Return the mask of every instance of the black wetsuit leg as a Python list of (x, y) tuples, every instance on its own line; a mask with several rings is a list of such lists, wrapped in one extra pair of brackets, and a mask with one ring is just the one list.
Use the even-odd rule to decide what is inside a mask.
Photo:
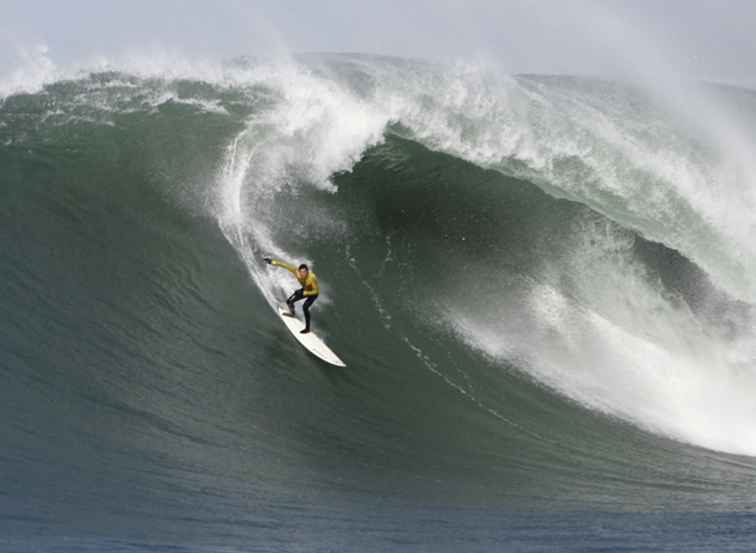
[(298, 289), (292, 293), (286, 301), (286, 303), (293, 314), (294, 311), (294, 303), (304, 298), (304, 289)]
[[(303, 311), (305, 319), (305, 330), (310, 330), (311, 318), (309, 309), (316, 300), (318, 296), (308, 296), (303, 305)], [(294, 292), (286, 301), (286, 302), (293, 314), (294, 311), (294, 304), (298, 301), (305, 299), (303, 288)]]
[(311, 296), (307, 298), (303, 305), (303, 310), (305, 318), (305, 330), (310, 331), (310, 323), (311, 319), (309, 310), (312, 304), (314, 303), (318, 296)]

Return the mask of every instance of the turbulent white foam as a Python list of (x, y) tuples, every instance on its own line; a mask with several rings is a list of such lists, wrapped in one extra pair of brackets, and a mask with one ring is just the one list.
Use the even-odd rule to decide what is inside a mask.
[[(486, 305), (470, 305), (468, 292), (461, 290), (447, 299), (450, 310), (443, 319), (465, 342), (495, 359), (514, 364), (561, 393), (593, 409), (631, 421), (643, 428), (697, 445), (738, 454), (756, 455), (756, 404), (752, 398), (756, 385), (756, 332), (741, 326), (733, 336), (725, 336), (693, 315), (684, 303), (676, 301), (651, 280), (644, 269), (632, 260), (630, 245), (623, 236), (602, 235), (600, 241), (589, 229), (584, 243), (571, 245), (571, 264), (545, 269), (536, 280), (525, 278), (512, 289), (502, 289), (499, 294), (486, 294)], [(562, 283), (566, 277), (577, 285), (567, 293)]]
[(532, 289), (533, 318), (529, 321), (519, 320), (520, 328), (507, 328), (507, 335), (501, 329), (482, 326), (476, 317), (454, 315), (455, 327), (471, 344), (491, 355), (523, 364), (531, 374), (567, 396), (595, 409), (630, 420), (647, 429), (698, 445), (734, 453), (756, 455), (756, 405), (753, 401), (753, 391), (756, 387), (756, 374), (750, 369), (741, 367), (736, 363), (728, 346), (700, 335), (696, 347), (680, 350), (656, 342), (656, 336), (646, 336), (641, 328), (638, 335), (592, 312), (582, 310), (553, 288)]
[(279, 96), (276, 104), (270, 111), (256, 115), (248, 121), (247, 127), (229, 147), (220, 181), (219, 221), (231, 243), (236, 246), (254, 278), (272, 306), (280, 299), (277, 289), (284, 288), (286, 276), (279, 272), (270, 272), (259, 262), (263, 253), (291, 259), (296, 254), (300, 260), (307, 252), (285, 252), (274, 242), (274, 231), (286, 226), (290, 228), (301, 223), (272, 215), (277, 192), (287, 187), (312, 186), (327, 193), (335, 190), (329, 179), (334, 173), (350, 169), (368, 146), (382, 140), (387, 116), (334, 83), (315, 76), (301, 67), (285, 66), (278, 71), (257, 76), (254, 82), (271, 88)]
[[(282, 55), (265, 63), (252, 64), (219, 62), (213, 59), (189, 58), (181, 52), (158, 46), (142, 49), (131, 49), (118, 55), (104, 56), (94, 56), (75, 62), (62, 64), (55, 61), (53, 54), (45, 44), (30, 46), (17, 46), (17, 65), (5, 74), (0, 75), (0, 99), (14, 94), (39, 92), (44, 86), (60, 81), (82, 79), (93, 73), (113, 71), (141, 79), (149, 79), (167, 82), (185, 79), (199, 81), (222, 86), (244, 86), (278, 75), (291, 61)], [(118, 86), (118, 81), (113, 81), (108, 86)], [(132, 82), (123, 86), (135, 86)]]
[[(722, 116), (702, 118), (704, 103), (691, 101), (690, 122), (656, 104), (652, 97), (628, 90), (582, 86), (565, 79), (508, 78), (487, 67), (462, 65), (454, 68), (395, 75), (379, 73), (383, 83), (378, 98), (394, 108), (394, 117), (410, 127), (416, 136), (433, 148), (449, 152), (486, 167), (495, 168), (539, 182), (550, 192), (579, 200), (654, 239), (679, 250), (705, 268), (726, 291), (748, 301), (756, 301), (756, 218), (756, 165), (750, 152), (756, 150), (756, 139)], [(719, 112), (713, 106), (707, 113)]]
[(0, 100), (10, 95), (25, 92), (35, 92), (39, 90), (46, 84), (60, 79), (63, 75), (50, 58), (47, 46), (42, 43), (29, 48), (17, 48), (19, 65), (6, 74), (0, 76)]

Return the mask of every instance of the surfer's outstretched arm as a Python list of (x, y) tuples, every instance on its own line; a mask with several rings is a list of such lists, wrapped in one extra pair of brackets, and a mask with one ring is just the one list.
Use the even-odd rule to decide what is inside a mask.
[(281, 261), (266, 257), (264, 260), (268, 263), (274, 266), (278, 266), (283, 268), (289, 271), (296, 276), (297, 270), (295, 266), (282, 261)]

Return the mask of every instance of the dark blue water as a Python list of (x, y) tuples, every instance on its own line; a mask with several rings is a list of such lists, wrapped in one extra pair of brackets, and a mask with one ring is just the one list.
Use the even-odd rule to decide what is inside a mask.
[(305, 517), (300, 508), (265, 518), (251, 517), (244, 524), (247, 536), (238, 535), (239, 521), (231, 528), (219, 523), (211, 535), (198, 536), (172, 535), (156, 541), (138, 533), (117, 539), (85, 536), (51, 538), (37, 535), (20, 523), (18, 528), (25, 538), (6, 537), (0, 540), (4, 551), (25, 552), (42, 551), (63, 552), (95, 551), (102, 552), (158, 551), (198, 552), (301, 551), (333, 552), (338, 551), (471, 551), (543, 552), (548, 551), (585, 552), (639, 552), (662, 551), (697, 552), (753, 552), (756, 523), (752, 514), (742, 513), (714, 514), (691, 513), (615, 514), (588, 512), (551, 514), (499, 512), (491, 509), (469, 509), (465, 510), (394, 508), (379, 504), (370, 514), (313, 508)]

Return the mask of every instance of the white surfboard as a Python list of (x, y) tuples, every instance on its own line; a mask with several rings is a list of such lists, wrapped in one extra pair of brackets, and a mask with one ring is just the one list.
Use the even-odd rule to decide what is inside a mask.
[(304, 323), (297, 317), (288, 315), (288, 309), (278, 306), (278, 312), (279, 316), (296, 339), (311, 353), (318, 358), (330, 364), (340, 367), (346, 367), (345, 363), (312, 331), (306, 334), (299, 333), (304, 327)]

